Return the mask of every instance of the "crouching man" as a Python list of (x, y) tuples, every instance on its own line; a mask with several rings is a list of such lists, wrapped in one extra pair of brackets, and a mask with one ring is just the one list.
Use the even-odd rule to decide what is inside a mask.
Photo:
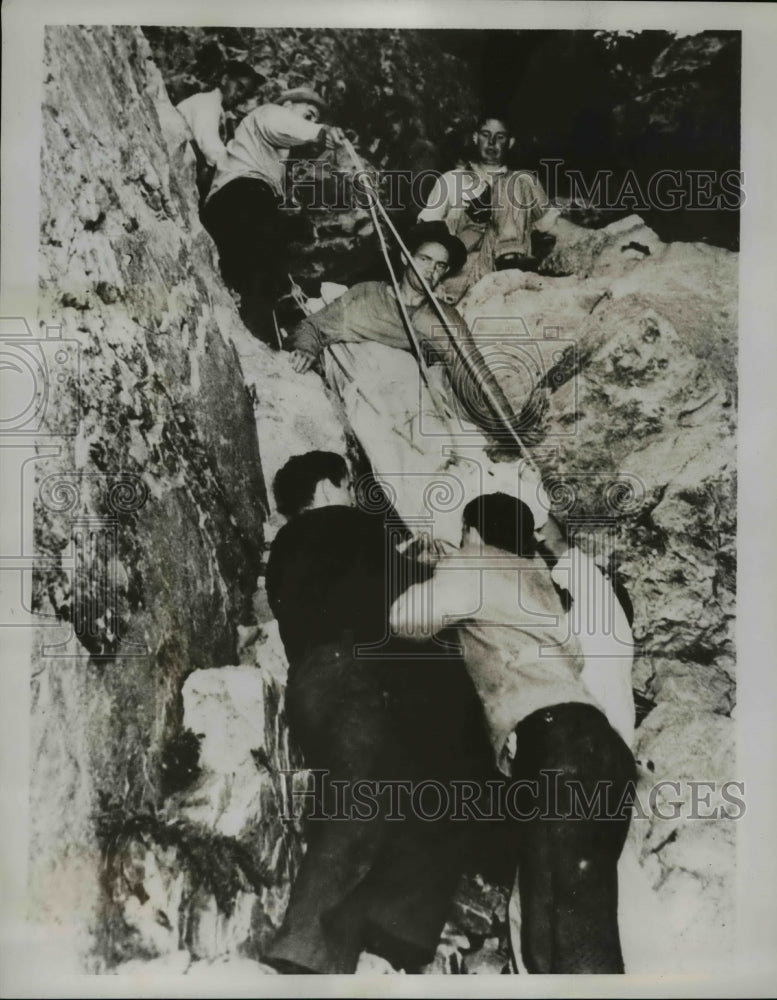
[[(584, 662), (581, 644), (571, 630), (546, 562), (536, 553), (533, 518), (527, 506), (503, 493), (478, 497), (465, 507), (463, 545), (458, 553), (442, 557), (431, 579), (408, 589), (394, 604), (389, 615), (393, 632), (405, 636), (419, 635), (419, 627), (437, 633), (452, 625), (484, 710), (497, 766), (513, 780), (514, 800), (507, 814), (516, 821), (515, 844), (521, 915), (521, 952), (529, 973), (620, 973), (624, 972), (617, 919), (617, 864), (628, 830), (635, 773), (632, 754), (581, 680)], [(584, 602), (588, 595), (572, 593), (573, 599)]]
[(203, 225), (215, 241), (219, 253), (221, 273), (227, 285), (241, 296), (240, 316), (253, 335), (269, 344), (276, 344), (273, 312), (276, 300), (287, 287), (286, 230), (283, 212), (286, 162), (291, 149), (314, 144), (317, 150), (335, 149), (344, 139), (341, 129), (318, 122), (326, 106), (322, 98), (310, 88), (298, 87), (279, 96), (278, 103), (261, 105), (245, 117), (216, 163), (216, 171), (201, 213)]

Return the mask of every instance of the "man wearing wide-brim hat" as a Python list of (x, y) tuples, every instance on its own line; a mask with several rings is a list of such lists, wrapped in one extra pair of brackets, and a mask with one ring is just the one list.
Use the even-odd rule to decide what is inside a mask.
[(242, 121), (217, 164), (214, 178), (202, 212), (202, 222), (218, 246), (222, 274), (227, 284), (241, 295), (240, 313), (245, 324), (254, 335), (268, 343), (275, 343), (273, 309), (283, 285), (285, 246), (280, 208), (284, 196), (285, 164), (290, 148), (316, 143), (319, 147), (333, 148), (343, 141), (341, 129), (318, 123), (327, 106), (322, 97), (309, 87), (301, 86), (281, 93), (276, 103), (259, 106)]
[[(429, 495), (442, 480), (467, 500), (482, 491), (483, 481), (512, 495), (517, 489), (540, 525), (548, 518), (549, 504), (529, 463), (512, 464), (493, 461), (485, 451), (500, 442), (514, 448), (515, 434), (522, 432), (523, 416), (514, 411), (461, 315), (449, 304), (439, 303), (439, 313), (426, 294), (463, 266), (468, 256), (464, 245), (441, 220), (416, 224), (405, 236), (404, 244), (412, 260), (405, 257), (396, 285), (374, 280), (357, 284), (323, 309), (305, 318), (292, 330), (283, 347), (291, 352), (293, 370), (303, 374), (317, 364), (342, 401), (349, 425), (369, 460), (376, 479), (392, 492), (397, 513), (408, 523), (433, 523), (436, 541), (440, 546), (457, 547), (462, 535), (457, 503), (437, 507), (430, 518)], [(418, 362), (423, 361), (424, 378), (419, 381)]]

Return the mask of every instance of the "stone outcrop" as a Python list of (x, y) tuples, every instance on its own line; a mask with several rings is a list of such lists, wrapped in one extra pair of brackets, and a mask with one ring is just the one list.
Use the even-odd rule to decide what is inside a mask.
[[(267, 486), (288, 455), (311, 448), (349, 449), (348, 433), (316, 374), (294, 375), (285, 358), (250, 338), (218, 276), (213, 246), (197, 220), (193, 162), (147, 43), (137, 29), (65, 27), (47, 31), (41, 231), (41, 324), (60, 328), (68, 348), (44, 418), (61, 448), (41, 447), (37, 462), (35, 609), (51, 623), (37, 629), (33, 680), (31, 892), (34, 916), (70, 935), (81, 967), (252, 976), (264, 944), (280, 921), (302, 847), (297, 824), (283, 821), (290, 791), (279, 772), (300, 765), (282, 718), (286, 662), (257, 577), (278, 520)], [(665, 244), (635, 216), (599, 231), (563, 229), (539, 276), (507, 271), (486, 277), (463, 304), (475, 335), (517, 407), (528, 400), (526, 435), (558, 513), (584, 545), (615, 559), (634, 603), (634, 630), (640, 646), (634, 681), (650, 711), (636, 732), (645, 793), (658, 778), (684, 783), (675, 798), (691, 796), (687, 781), (733, 778), (735, 511), (734, 460), (736, 256), (698, 244)], [(685, 815), (637, 819), (635, 848), (673, 938), (673, 952), (657, 961), (660, 969), (697, 966), (713, 948), (723, 955), (731, 909), (733, 825), (730, 819), (689, 821)], [(500, 972), (508, 961), (506, 892), (473, 877), (464, 883), (431, 972)]]
[(190, 671), (235, 662), (237, 625), (248, 622), (262, 553), (264, 492), (252, 407), (229, 336), (240, 324), (232, 300), (218, 280), (212, 243), (197, 221), (193, 166), (184, 156), (185, 140), (143, 36), (131, 29), (51, 28), (46, 35), (43, 131), (39, 317), (42, 327), (58, 327), (66, 350), (51, 388), (42, 431), (55, 437), (57, 448), (41, 447), (36, 468), (34, 609), (49, 620), (36, 634), (33, 697), (31, 888), (37, 917), (83, 933), (90, 948), (105, 930), (98, 880), (102, 865), (97, 830), (103, 820), (155, 812), (161, 805), (170, 770), (168, 748), (181, 730), (181, 687)]

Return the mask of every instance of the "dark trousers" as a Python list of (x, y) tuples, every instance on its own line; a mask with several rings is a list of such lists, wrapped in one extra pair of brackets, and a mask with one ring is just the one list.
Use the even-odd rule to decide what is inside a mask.
[(569, 703), (534, 712), (516, 727), (517, 750), (511, 776), (520, 782), (537, 782), (537, 793), (527, 791), (520, 813), (527, 817), (536, 805), (538, 817), (518, 823), (518, 881), (521, 909), (521, 941), (523, 960), (531, 973), (623, 973), (623, 963), (617, 921), (617, 864), (628, 830), (630, 815), (629, 797), (636, 776), (632, 753), (599, 710), (585, 704)]
[(221, 274), (226, 284), (241, 295), (240, 316), (253, 335), (273, 346), (278, 346), (273, 317), (274, 305), (284, 287), (286, 248), (283, 217), (279, 208), (280, 200), (267, 183), (256, 178), (242, 177), (228, 182), (207, 201), (201, 212), (202, 223), (214, 240), (219, 252)]
[[(402, 818), (388, 819), (389, 799), (379, 795), (379, 812), (373, 819), (308, 819), (308, 847), (292, 890), (283, 926), (265, 958), (318, 973), (353, 972), (362, 949), (381, 954), (397, 967), (413, 971), (432, 958), (468, 854), (469, 828), (444, 818), (432, 823), (414, 817), (407, 801), (398, 808)], [(349, 646), (331, 645), (290, 670), (286, 707), (291, 732), (299, 743), (309, 767), (326, 769), (329, 778), (347, 783), (337, 802), (331, 781), (323, 782), (316, 803), (329, 816), (348, 811), (353, 804), (349, 792), (355, 781), (445, 781), (454, 776), (470, 778), (482, 769), (487, 746), (479, 705), (462, 664), (446, 663), (436, 684), (434, 666), (402, 663), (386, 664), (354, 659)], [(443, 675), (448, 680), (445, 688), (438, 687)]]

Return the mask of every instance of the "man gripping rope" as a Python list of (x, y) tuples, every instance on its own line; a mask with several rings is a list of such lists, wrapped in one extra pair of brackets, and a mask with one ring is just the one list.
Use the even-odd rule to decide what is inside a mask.
[[(503, 420), (508, 419), (514, 431), (521, 424), (482, 356), (464, 320), (452, 306), (438, 303), (446, 326), (428, 298), (419, 274), (432, 292), (442, 279), (462, 266), (467, 254), (460, 240), (449, 233), (443, 222), (417, 224), (407, 236), (406, 246), (413, 259), (407, 261), (395, 288), (385, 282), (364, 282), (353, 287), (327, 307), (302, 321), (285, 342), (296, 371), (305, 372), (322, 360), (327, 381), (336, 389), (343, 403), (349, 423), (369, 459), (376, 477), (393, 498), (398, 513), (409, 522), (426, 519), (437, 540), (449, 547), (457, 546), (461, 529), (456, 505), (492, 488), (518, 494), (529, 504), (538, 523), (546, 521), (549, 506), (538, 477), (524, 456), (513, 462), (494, 462), (485, 451), (501, 440), (515, 447)], [(450, 494), (450, 501), (434, 504), (439, 494)], [(495, 403), (502, 416), (490, 405), (484, 406), (484, 395)]]
[(218, 246), (222, 275), (226, 283), (241, 294), (240, 315), (248, 328), (257, 338), (275, 344), (274, 305), (283, 288), (286, 244), (281, 210), (284, 194), (285, 163), (290, 149), (314, 143), (319, 149), (333, 149), (344, 139), (341, 129), (318, 123), (325, 106), (323, 99), (310, 88), (300, 87), (281, 94), (276, 104), (261, 105), (243, 119), (218, 162), (215, 175), (202, 212), (202, 222)]

